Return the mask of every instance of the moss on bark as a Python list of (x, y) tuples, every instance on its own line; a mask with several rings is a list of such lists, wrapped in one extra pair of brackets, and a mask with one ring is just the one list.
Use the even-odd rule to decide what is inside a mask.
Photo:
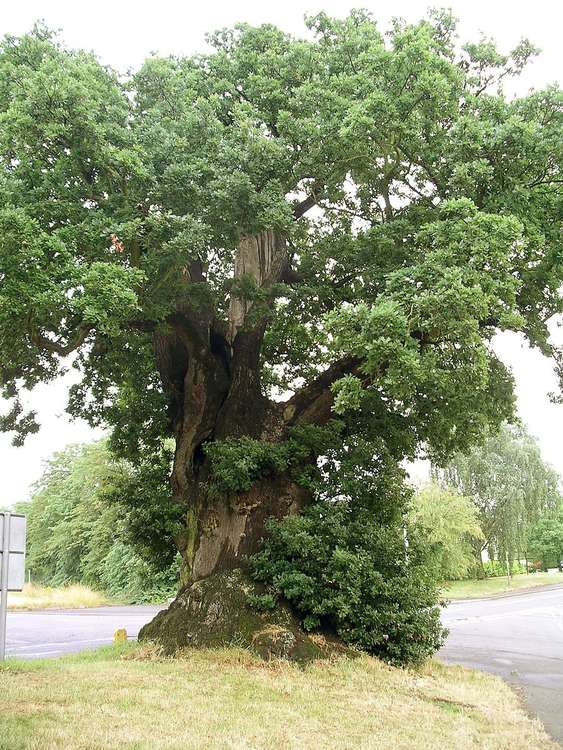
[(254, 582), (239, 568), (210, 576), (185, 587), (169, 607), (158, 614), (155, 619), (143, 627), (139, 634), (139, 641), (154, 641), (161, 645), (165, 653), (171, 655), (186, 647), (212, 648), (233, 645), (249, 649), (263, 658), (285, 658), (300, 662), (329, 657), (336, 653), (353, 653), (335, 638), (306, 634), (287, 605), (280, 605), (272, 611), (258, 613), (249, 605), (248, 596), (264, 593), (262, 587)]

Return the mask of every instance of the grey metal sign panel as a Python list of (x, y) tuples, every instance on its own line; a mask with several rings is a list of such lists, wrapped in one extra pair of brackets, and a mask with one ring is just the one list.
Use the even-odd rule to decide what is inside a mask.
[[(25, 552), (26, 528), (26, 517), (19, 514), (10, 514), (10, 533), (9, 548), (11, 552)], [(0, 513), (0, 551), (4, 550), (3, 549), (4, 529), (5, 517), (3, 513)]]
[(23, 587), (25, 579), (25, 552), (26, 518), (21, 514), (13, 514), (8, 511), (0, 511), (0, 661), (5, 658), (6, 627), (7, 611), (7, 599), (8, 591), (20, 591)]
[[(0, 588), (10, 591), (20, 591), (23, 587), (25, 580), (25, 553), (26, 531), (26, 519), (25, 515), (6, 512), (0, 512)], [(3, 555), (9, 551), (8, 565), (4, 565)], [(9, 520), (9, 527), (5, 527)], [(9, 540), (7, 533), (9, 529)]]
[[(25, 582), (25, 555), (21, 553), (15, 553), (11, 552), (9, 557), (8, 578), (8, 591), (21, 591)], [(5, 553), (0, 553), (0, 563), (1, 565), (2, 555)]]

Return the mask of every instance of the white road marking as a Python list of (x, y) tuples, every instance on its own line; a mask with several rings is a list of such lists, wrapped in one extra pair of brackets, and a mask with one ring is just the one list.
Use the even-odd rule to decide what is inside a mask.
[(10, 649), (13, 651), (21, 651), (26, 649), (35, 648), (65, 646), (71, 644), (98, 643), (108, 642), (112, 642), (112, 638), (104, 638), (100, 639), (96, 639), (76, 640), (61, 642), (56, 642), (34, 643), (23, 646), (16, 647), (16, 649)]

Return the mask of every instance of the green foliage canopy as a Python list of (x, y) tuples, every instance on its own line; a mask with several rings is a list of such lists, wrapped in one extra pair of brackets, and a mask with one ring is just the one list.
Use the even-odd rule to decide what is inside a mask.
[[(264, 390), (294, 388), (337, 360), (353, 363), (333, 385), (336, 412), (351, 415), (350, 424), (388, 438), (397, 456), (413, 455), (422, 442), (438, 457), (478, 440), (489, 421), (498, 424), (513, 413), (512, 379), (489, 346), (495, 329), (520, 330), (549, 354), (546, 320), (561, 309), (561, 93), (555, 86), (512, 101), (494, 89), (503, 78), (518, 73), (535, 52), (525, 40), (507, 57), (487, 41), (458, 48), (453, 19), (443, 12), (413, 25), (397, 21), (385, 36), (368, 14), (358, 11), (340, 21), (321, 14), (307, 20), (308, 38), (296, 39), (271, 26), (239, 26), (210, 35), (211, 53), (183, 58), (150, 58), (132, 78), (122, 78), (87, 52), (68, 50), (42, 26), (22, 38), (5, 37), (0, 50), (0, 370), (4, 395), (15, 400), (1, 426), (21, 436), (38, 427), (16, 398), (21, 390), (56, 377), (73, 351), (84, 378), (71, 394), (70, 410), (96, 423), (114, 426), (113, 446), (133, 460), (160, 452), (167, 431), (166, 400), (155, 366), (151, 335), (165, 330), (179, 302), (226, 320), (229, 296), (261, 295), (248, 278), (232, 282), (233, 255), (240, 237), (274, 227), (289, 241), (291, 274), (269, 291), (268, 324), (260, 356)], [(193, 262), (203, 271), (187, 284)]]

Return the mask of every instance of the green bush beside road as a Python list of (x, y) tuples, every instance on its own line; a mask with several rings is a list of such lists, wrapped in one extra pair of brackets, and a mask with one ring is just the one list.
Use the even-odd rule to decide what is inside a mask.
[[(132, 603), (160, 602), (176, 594), (178, 583), (178, 561), (164, 559), (162, 565), (142, 555), (142, 551), (131, 542), (128, 533), (127, 515), (119, 501), (120, 494), (131, 478), (132, 466), (111, 456), (105, 441), (69, 446), (50, 460), (28, 503), (19, 503), (18, 510), (26, 513), (28, 520), (27, 565), (34, 583), (54, 589), (79, 584), (104, 594), (109, 598)], [(145, 487), (146, 503), (150, 500), (155, 490), (151, 487)]]

